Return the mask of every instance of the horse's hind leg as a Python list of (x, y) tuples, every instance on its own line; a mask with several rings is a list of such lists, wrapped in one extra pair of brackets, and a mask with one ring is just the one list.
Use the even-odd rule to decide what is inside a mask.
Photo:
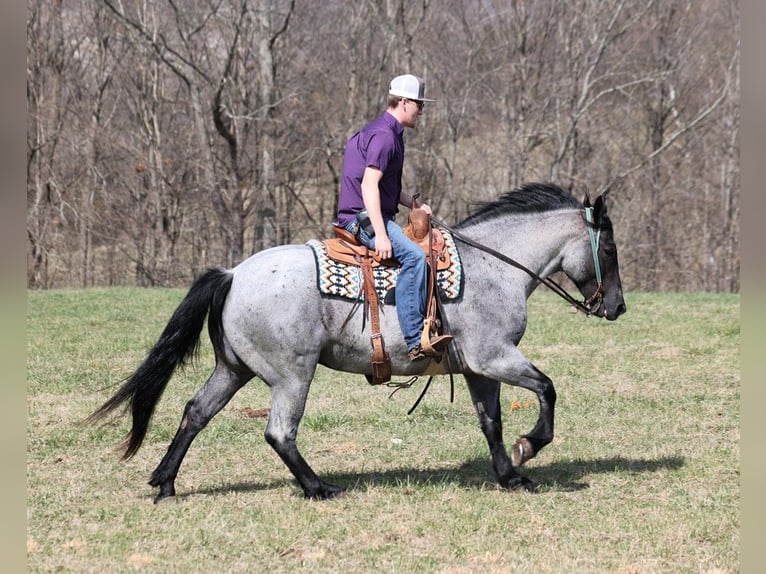
[(310, 384), (310, 379), (304, 383), (299, 377), (277, 383), (271, 382), (272, 394), (272, 401), (269, 419), (265, 433), (265, 439), (281, 458), (298, 481), (303, 490), (306, 497), (314, 499), (328, 499), (339, 495), (343, 492), (342, 488), (328, 483), (320, 479), (299, 452), (296, 444), (297, 430), (303, 414)]
[(530, 491), (534, 489), (532, 481), (516, 472), (512, 463), (507, 454), (503, 439), (500, 399), (500, 382), (480, 376), (466, 374), (465, 376), (470, 394), (479, 419), (480, 426), (488, 442), (494, 470), (498, 481), (503, 488), (516, 489), (522, 488)]
[(208, 423), (229, 401), (239, 389), (253, 377), (252, 373), (234, 370), (219, 360), (214, 371), (206, 382), (186, 405), (178, 430), (164, 457), (152, 474), (149, 484), (161, 488), (155, 499), (155, 503), (165, 498), (175, 496), (174, 482), (184, 457), (195, 437)]

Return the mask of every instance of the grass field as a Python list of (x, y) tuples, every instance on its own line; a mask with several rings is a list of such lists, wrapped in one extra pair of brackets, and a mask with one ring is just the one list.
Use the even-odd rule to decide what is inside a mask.
[[(184, 294), (182, 290), (100, 289), (28, 293), (27, 562), (28, 572), (243, 572), (624, 573), (736, 573), (739, 568), (739, 352), (739, 296), (711, 294), (627, 294), (628, 313), (612, 324), (576, 314), (548, 292), (536, 293), (530, 300), (529, 328), (521, 350), (554, 380), (558, 394), (556, 440), (525, 466), (525, 473), (539, 484), (537, 494), (501, 491), (495, 486), (487, 448), (461, 377), (456, 377), (454, 404), (449, 401), (449, 378), (439, 376), (414, 414), (406, 416), (425, 380), (389, 398), (390, 388), (368, 386), (363, 378), (319, 368), (298, 440), (305, 456), (321, 476), (348, 489), (345, 497), (325, 502), (306, 501), (285, 466), (262, 438), (266, 420), (258, 411), (269, 406), (268, 389), (257, 379), (244, 388), (193, 443), (176, 482), (178, 498), (155, 506), (148, 479), (173, 437), (185, 403), (208, 375), (213, 359), (206, 339), (198, 363), (175, 375), (160, 403), (142, 450), (130, 462), (120, 462), (114, 448), (129, 428), (127, 418), (92, 427), (78, 424), (138, 365)], [(538, 412), (531, 393), (509, 387), (502, 390), (506, 443), (530, 429)]]

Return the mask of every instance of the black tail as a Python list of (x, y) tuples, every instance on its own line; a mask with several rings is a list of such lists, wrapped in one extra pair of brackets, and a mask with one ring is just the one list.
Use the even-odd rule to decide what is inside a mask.
[(194, 282), (186, 296), (174, 312), (162, 334), (143, 362), (119, 390), (88, 418), (86, 422), (94, 422), (115, 410), (125, 402), (129, 402), (133, 421), (132, 427), (121, 447), (126, 448), (122, 460), (129, 459), (138, 451), (145, 437), (150, 420), (166, 386), (177, 367), (184, 364), (195, 355), (199, 345), (199, 339), (205, 320), (209, 313), (208, 327), (210, 336), (216, 355), (221, 354), (223, 342), (222, 315), (223, 305), (232, 283), (232, 276), (226, 269), (210, 268)]

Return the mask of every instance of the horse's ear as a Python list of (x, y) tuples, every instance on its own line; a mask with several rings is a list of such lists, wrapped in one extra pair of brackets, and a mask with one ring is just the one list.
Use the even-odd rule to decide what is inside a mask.
[(596, 214), (597, 218), (607, 215), (607, 208), (606, 197), (608, 192), (604, 192), (597, 197), (595, 201), (594, 210)]
[(592, 207), (589, 194), (586, 193), (582, 202), (584, 207), (589, 208), (587, 207)]

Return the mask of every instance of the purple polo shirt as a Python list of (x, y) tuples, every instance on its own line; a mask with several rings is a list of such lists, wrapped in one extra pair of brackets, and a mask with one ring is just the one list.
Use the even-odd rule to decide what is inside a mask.
[(342, 227), (352, 220), (357, 212), (364, 209), (361, 187), (364, 172), (367, 166), (376, 168), (383, 172), (379, 185), (382, 212), (384, 219), (392, 219), (397, 212), (401, 190), (401, 179), (404, 157), (404, 149), (403, 136), (404, 126), (387, 111), (372, 121), (350, 137), (345, 148), (337, 216), (335, 224)]

